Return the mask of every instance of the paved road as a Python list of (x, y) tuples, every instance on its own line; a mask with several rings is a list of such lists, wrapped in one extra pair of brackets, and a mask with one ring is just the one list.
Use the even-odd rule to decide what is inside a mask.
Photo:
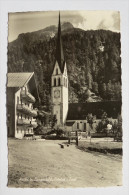
[(74, 145), (70, 145), (70, 147), (65, 146), (65, 148), (61, 149), (59, 144), (64, 141), (38, 141), (20, 140), (16, 140), (10, 139), (8, 143), (9, 149), (9, 180), (8, 185), (18, 187), (80, 187), (98, 187), (111, 186), (122, 185), (122, 161), (121, 156), (117, 155), (106, 155), (97, 153), (93, 153), (84, 152), (78, 149)]

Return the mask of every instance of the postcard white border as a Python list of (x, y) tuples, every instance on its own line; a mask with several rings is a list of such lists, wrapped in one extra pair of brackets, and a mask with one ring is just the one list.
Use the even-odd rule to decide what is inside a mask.
[[(129, 184), (128, 186), (129, 180), (129, 129), (128, 127), (129, 115), (129, 57), (129, 0), (116, 0), (112, 1), (108, 0), (76, 0), (68, 0), (70, 1), (62, 0), (34, 0), (36, 1), (28, 0), (19, 0), (15, 1), (9, 0), (11, 1), (2, 0), (4, 1), (0, 1), (0, 111), (1, 109), (0, 116), (0, 194), (2, 195), (13, 194), (11, 195), (20, 194), (29, 194), (27, 193), (35, 194), (33, 193), (40, 194), (44, 193), (47, 194), (55, 193), (60, 194), (60, 193), (69, 194), (73, 193), (76, 194), (84, 193), (91, 194), (97, 193), (97, 195), (103, 194), (124, 195), (129, 194)], [(7, 158), (8, 153), (7, 152), (7, 144), (6, 121), (6, 84), (7, 62), (7, 49), (8, 21), (8, 12), (38, 11), (42, 11), (45, 10), (104, 10), (115, 10), (120, 11), (121, 19), (121, 31), (122, 53), (122, 87), (123, 113), (122, 111), (123, 117), (124, 143), (123, 144), (124, 153), (123, 162), (123, 187), (98, 188), (84, 188), (76, 189), (78, 188), (70, 189), (26, 189), (16, 188), (18, 189), (11, 188), (7, 188), (8, 163)]]

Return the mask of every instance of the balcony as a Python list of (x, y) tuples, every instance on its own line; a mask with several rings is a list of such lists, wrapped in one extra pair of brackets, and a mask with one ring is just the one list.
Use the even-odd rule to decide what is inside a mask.
[(22, 90), (21, 93), (22, 98), (28, 101), (29, 102), (34, 103), (36, 101), (35, 98), (36, 97), (33, 97), (30, 93), (25, 90)]
[(18, 104), (17, 106), (17, 110), (24, 113), (29, 115), (33, 117), (37, 116), (37, 111), (32, 109), (29, 107), (23, 104)]
[(18, 119), (17, 122), (18, 125), (30, 125), (30, 120), (24, 119)]
[(38, 125), (36, 121), (32, 121), (31, 123), (34, 129), (35, 128), (38, 126)]

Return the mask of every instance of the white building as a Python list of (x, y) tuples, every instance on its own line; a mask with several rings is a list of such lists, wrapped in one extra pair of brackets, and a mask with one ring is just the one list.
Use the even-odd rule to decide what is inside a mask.
[(37, 110), (32, 107), (36, 100), (35, 97), (38, 99), (38, 95), (34, 76), (34, 73), (25, 73), (18, 72), (20, 73), (8, 73), (7, 88), (7, 121), (8, 135), (9, 137), (22, 138), (26, 135), (33, 135), (33, 128), (37, 126), (37, 121), (33, 118), (37, 116)]

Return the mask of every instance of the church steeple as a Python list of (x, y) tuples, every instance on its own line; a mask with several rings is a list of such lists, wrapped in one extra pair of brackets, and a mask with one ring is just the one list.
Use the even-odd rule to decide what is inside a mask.
[(63, 49), (61, 35), (61, 30), (60, 15), (60, 11), (59, 13), (59, 17), (58, 32), (57, 38), (56, 53), (56, 59), (58, 63), (62, 73), (63, 73), (64, 69), (65, 62)]
[(51, 78), (51, 88), (52, 106), (52, 111), (53, 115), (56, 115), (57, 123), (57, 125), (64, 125), (64, 124), (66, 120), (68, 109), (68, 81), (67, 68), (64, 56), (62, 43), (61, 34), (61, 27), (60, 16), (60, 12), (59, 15), (59, 20), (57, 37), (56, 50), (55, 62), (53, 68), (53, 70)]

